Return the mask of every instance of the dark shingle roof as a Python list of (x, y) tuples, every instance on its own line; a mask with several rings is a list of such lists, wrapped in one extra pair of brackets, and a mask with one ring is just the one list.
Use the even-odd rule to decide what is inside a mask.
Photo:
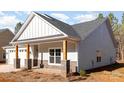
[(7, 28), (3, 28), (5, 29), (0, 29), (0, 32), (6, 31), (10, 29)]
[(77, 33), (80, 37), (81, 39), (85, 39), (89, 34), (90, 36), (90, 32), (91, 33), (101, 24), (107, 19), (105, 18), (102, 20), (95, 19), (97, 20), (95, 20), (82, 23), (72, 25), (73, 28)]
[(77, 37), (79, 37), (77, 33), (75, 31), (72, 26), (68, 24), (54, 18), (45, 14), (45, 15), (40, 14), (35, 12), (35, 13), (50, 23), (56, 27), (60, 30), (64, 32), (66, 34), (70, 36)]
[(0, 47), (2, 47), (8, 45), (9, 45), (9, 43), (12, 39), (14, 36), (14, 34), (7, 28), (5, 29), (0, 29)]

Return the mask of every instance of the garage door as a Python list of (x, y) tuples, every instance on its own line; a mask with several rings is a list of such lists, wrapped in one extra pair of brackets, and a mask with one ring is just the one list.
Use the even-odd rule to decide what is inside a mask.
[(8, 64), (14, 64), (15, 52), (15, 50), (9, 50), (7, 54), (8, 57), (6, 58), (8, 58), (7, 61)]
[[(21, 67), (24, 67), (25, 65), (26, 53), (26, 49), (19, 49), (18, 51), (18, 55), (20, 59)], [(14, 65), (15, 54), (15, 50), (9, 50), (6, 56), (8, 56), (7, 59), (7, 63), (9, 64), (13, 64)]]

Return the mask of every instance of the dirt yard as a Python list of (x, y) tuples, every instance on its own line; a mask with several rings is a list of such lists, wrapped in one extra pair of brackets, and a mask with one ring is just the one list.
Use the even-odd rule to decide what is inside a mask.
[(0, 82), (120, 82), (124, 81), (124, 63), (118, 63), (108, 66), (103, 67), (88, 71), (87, 72), (86, 76), (80, 77), (82, 76), (76, 75), (75, 75), (70, 76), (72, 77), (64, 78), (59, 75), (55, 74), (47, 74), (39, 72), (30, 71), (29, 69), (29, 71), (23, 70), (25, 71), (12, 72), (0, 73)]
[(115, 64), (103, 67), (88, 71), (87, 72), (86, 76), (82, 77), (78, 76), (72, 76), (72, 81), (76, 81), (87, 82), (124, 82), (124, 63), (117, 63)]

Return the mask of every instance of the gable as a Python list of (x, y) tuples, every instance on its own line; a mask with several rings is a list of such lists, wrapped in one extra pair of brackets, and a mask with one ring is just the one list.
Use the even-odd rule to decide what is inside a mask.
[(38, 38), (43, 37), (54, 36), (58, 35), (62, 35), (62, 33), (52, 26), (47, 22), (37, 16), (34, 16), (30, 22), (24, 30), (23, 32), (17, 40), (24, 40)]

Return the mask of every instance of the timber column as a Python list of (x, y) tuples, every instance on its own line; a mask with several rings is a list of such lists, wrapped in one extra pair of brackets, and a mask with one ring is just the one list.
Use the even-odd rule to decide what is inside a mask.
[(67, 40), (63, 40), (63, 60), (67, 60)]
[(63, 60), (61, 61), (62, 67), (61, 72), (63, 73), (61, 73), (63, 77), (67, 77), (67, 76), (69, 72), (70, 66), (70, 62), (71, 61), (67, 60), (67, 40), (63, 40)]
[(17, 43), (15, 47), (16, 49), (15, 48), (16, 52), (14, 62), (14, 67), (16, 68), (20, 68), (20, 59), (18, 57), (18, 45)]
[(26, 44), (26, 67), (27, 69), (31, 69), (32, 67), (32, 60), (30, 58), (30, 45), (28, 44)]
[(16, 44), (16, 59), (18, 59), (18, 44)]
[(26, 53), (27, 51), (26, 56), (27, 54), (26, 58), (29, 59), (30, 57), (30, 45), (28, 44), (26, 44), (26, 50), (27, 48)]

